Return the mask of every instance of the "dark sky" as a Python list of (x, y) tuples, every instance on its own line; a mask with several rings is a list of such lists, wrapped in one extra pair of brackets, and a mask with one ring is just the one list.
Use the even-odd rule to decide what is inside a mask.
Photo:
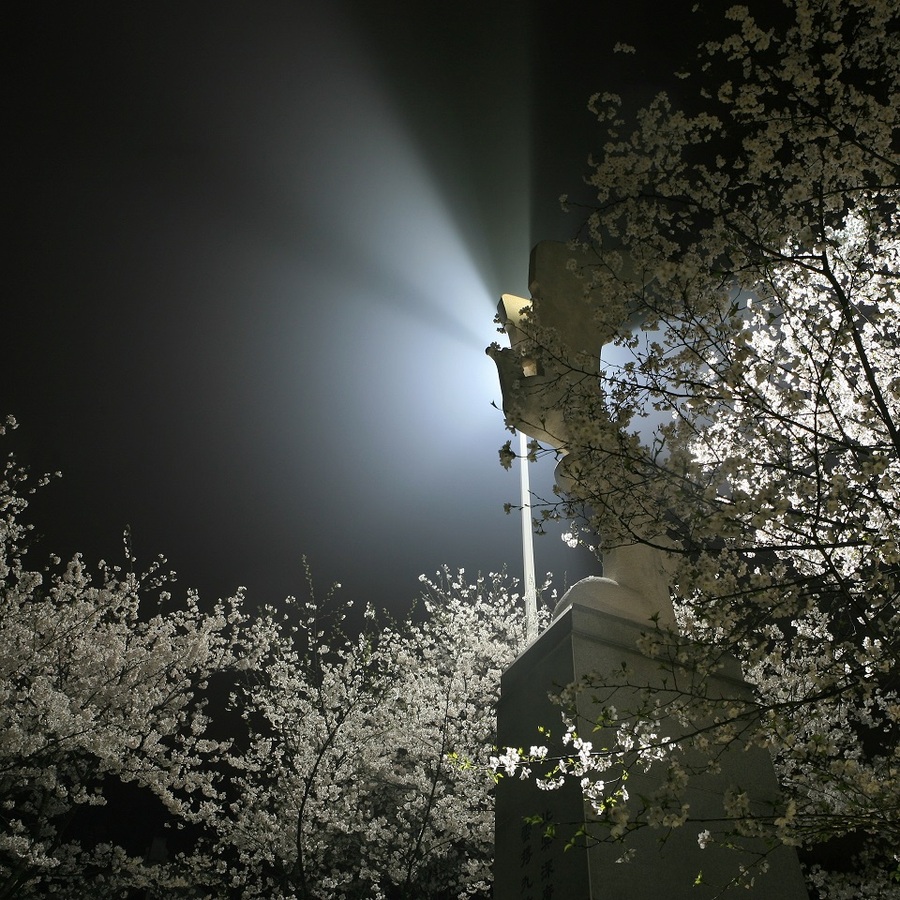
[[(517, 499), (518, 477), (499, 468), (496, 451), (505, 439), (495, 372), (483, 349), (495, 336), (492, 318), (501, 291), (526, 292), (529, 249), (540, 238), (569, 238), (581, 221), (558, 213), (558, 195), (578, 192), (593, 138), (587, 99), (594, 90), (616, 89), (640, 98), (663, 86), (692, 40), (691, 2), (375, 2), (359, 0), (159, 1), (118, 3), (22, 3), (5, 25), (4, 195), (7, 292), (0, 332), (0, 413), (18, 417), (15, 446), (34, 470), (61, 469), (64, 475), (33, 506), (47, 551), (119, 559), (122, 527), (129, 522), (140, 560), (165, 553), (183, 583), (212, 598), (245, 584), (260, 603), (302, 590), (301, 555), (307, 554), (320, 584), (339, 579), (350, 596), (403, 610), (418, 592), (418, 575), (444, 563), (469, 570), (521, 569), (518, 518), (504, 515), (503, 502)], [(558, 586), (597, 569), (561, 542), (558, 529), (536, 543), (538, 571), (553, 570)], [(634, 58), (610, 53), (617, 40), (640, 46)], [(548, 492), (552, 463), (535, 473), (539, 491)]]

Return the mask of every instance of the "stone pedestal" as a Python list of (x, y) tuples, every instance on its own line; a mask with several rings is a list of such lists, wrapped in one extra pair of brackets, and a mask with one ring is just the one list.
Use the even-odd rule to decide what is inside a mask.
[[(532, 782), (503, 777), (497, 787), (494, 900), (712, 900), (752, 855), (711, 846), (701, 850), (696, 837), (705, 826), (689, 822), (673, 830), (645, 828), (629, 836), (624, 843), (586, 845), (584, 839), (576, 839), (576, 846), (565, 851), (566, 842), (589, 820), (579, 786), (573, 783), (558, 791), (541, 791)], [(558, 736), (562, 731), (559, 709), (547, 696), (590, 672), (611, 672), (626, 663), (632, 671), (631, 683), (661, 684), (660, 663), (641, 654), (636, 645), (641, 633), (653, 627), (612, 611), (585, 591), (573, 593), (554, 622), (504, 673), (498, 715), (498, 745), (526, 748), (546, 742), (536, 729), (541, 724)], [(688, 797), (692, 817), (721, 816), (723, 792), (731, 785), (737, 785), (762, 809), (769, 810), (779, 791), (770, 759), (765, 750), (734, 745), (722, 757), (721, 772), (692, 777)], [(723, 896), (759, 897), (768, 900), (806, 900), (807, 894), (795, 851), (782, 847), (768, 854), (769, 871), (756, 874), (753, 888), (730, 887)], [(729, 670), (715, 675), (705, 684), (721, 696), (738, 696), (747, 690), (736, 663)], [(634, 775), (627, 784), (632, 797), (653, 791), (656, 776), (652, 768), (648, 775)], [(523, 818), (537, 814), (558, 824), (556, 837), (547, 840), (541, 826), (528, 826)], [(593, 718), (589, 692), (581, 692), (579, 714)], [(632, 846), (636, 852), (632, 862), (616, 862)], [(628, 705), (625, 696), (618, 708)]]

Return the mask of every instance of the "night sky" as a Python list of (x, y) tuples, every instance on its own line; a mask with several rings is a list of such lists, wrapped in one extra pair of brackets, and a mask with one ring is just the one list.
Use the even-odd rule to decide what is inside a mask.
[[(303, 589), (302, 555), (308, 555), (317, 583), (342, 582), (347, 596), (403, 611), (418, 592), (418, 575), (444, 564), (476, 570), (521, 569), (519, 518), (504, 515), (503, 503), (517, 500), (518, 477), (500, 468), (496, 451), (505, 440), (495, 369), (483, 350), (497, 336), (492, 320), (500, 292), (527, 293), (528, 254), (536, 240), (574, 237), (582, 220), (559, 212), (559, 194), (579, 195), (594, 132), (586, 101), (595, 90), (618, 90), (636, 102), (673, 83), (669, 76), (694, 44), (693, 2), (457, 2), (445, 4), (309, 0), (158, 2), (23, 4), (5, 19), (4, 205), (7, 293), (0, 331), (0, 413), (20, 420), (13, 446), (34, 471), (62, 470), (64, 476), (32, 503), (42, 539), (35, 566), (48, 551), (120, 560), (122, 529), (129, 523), (139, 563), (163, 553), (187, 585), (211, 600), (246, 584), (253, 602), (272, 602)], [(557, 527), (535, 544), (538, 571), (553, 570), (558, 587), (599, 569), (589, 558), (564, 546)], [(532, 473), (540, 493), (549, 493), (552, 462)], [(639, 46), (634, 57), (611, 54), (618, 40)]]

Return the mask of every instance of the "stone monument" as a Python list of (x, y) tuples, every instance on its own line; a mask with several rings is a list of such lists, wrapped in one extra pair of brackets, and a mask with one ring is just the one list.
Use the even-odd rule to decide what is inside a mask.
[[(576, 251), (563, 243), (547, 241), (537, 244), (531, 255), (529, 276), (530, 300), (505, 293), (498, 307), (499, 319), (510, 339), (509, 349), (493, 345), (486, 350), (498, 366), (506, 423), (558, 451), (562, 455), (556, 470), (558, 484), (564, 491), (573, 452), (562, 409), (562, 397), (582, 379), (589, 360), (599, 369), (600, 349), (611, 340), (612, 333), (601, 329), (593, 316), (593, 304), (601, 300), (585, 290), (577, 270), (593, 263), (587, 251)], [(639, 542), (606, 550), (603, 556), (603, 576), (585, 580), (579, 587), (579, 596), (584, 603), (591, 597), (604, 609), (646, 623), (656, 616), (661, 624), (674, 627), (675, 621), (669, 590), (669, 562), (666, 552)], [(579, 363), (576, 369), (563, 364), (553, 371), (537, 371), (537, 365), (528, 355), (529, 331), (534, 327), (550, 329)], [(564, 612), (565, 599), (555, 614)]]
[[(779, 786), (766, 750), (734, 744), (720, 756), (718, 771), (692, 776), (687, 796), (691, 811), (686, 825), (664, 832), (646, 828), (626, 837), (623, 843), (595, 842), (577, 833), (590, 830), (591, 810), (574, 780), (557, 791), (540, 791), (534, 781), (501, 777), (496, 794), (495, 900), (709, 900), (721, 896), (750, 896), (774, 900), (806, 900), (807, 894), (795, 851), (785, 846), (768, 852), (761, 844), (743, 843), (743, 849), (701, 848), (691, 819), (704, 820), (722, 814), (724, 791), (738, 784), (759, 811), (777, 807)], [(636, 543), (603, 554), (603, 577), (586, 578), (572, 587), (557, 605), (552, 624), (503, 673), (498, 711), (498, 746), (527, 747), (541, 742), (538, 726), (560, 730), (560, 709), (548, 697), (593, 672), (612, 672), (628, 666), (634, 699), (642, 688), (659, 689), (673, 673), (639, 650), (640, 636), (658, 625), (676, 629), (669, 588), (669, 556), (664, 550)], [(592, 261), (563, 244), (543, 242), (532, 251), (529, 282), (532, 300), (504, 294), (499, 307), (500, 320), (510, 338), (510, 348), (487, 348), (499, 368), (506, 423), (559, 451), (558, 480), (564, 483), (567, 459), (572, 453), (560, 401), (575, 375), (563, 368), (544, 372), (527, 354), (529, 331), (548, 327), (575, 355), (599, 361), (601, 347), (612, 337), (597, 327), (590, 307), (602, 299), (586, 294), (574, 270)], [(749, 692), (733, 659), (714, 675), (704, 677), (703, 689), (709, 697), (739, 697)], [(728, 882), (741, 865), (748, 865), (766, 853), (766, 866), (756, 874), (751, 891)], [(660, 777), (652, 770), (635, 774), (628, 786), (633, 795), (652, 794)], [(580, 720), (596, 721), (600, 708), (586, 690), (575, 695)], [(525, 819), (537, 816), (556, 825), (555, 837)], [(633, 862), (618, 862), (628, 851), (635, 851)], [(628, 705), (627, 689), (619, 702)]]

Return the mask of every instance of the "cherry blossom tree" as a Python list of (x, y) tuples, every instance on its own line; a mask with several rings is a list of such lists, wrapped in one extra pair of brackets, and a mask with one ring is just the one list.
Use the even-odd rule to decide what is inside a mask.
[[(737, 791), (725, 805), (721, 830), (698, 828), (700, 845), (746, 835), (807, 847), (810, 885), (824, 898), (900, 896), (900, 700), (897, 665), (900, 644), (900, 307), (897, 300), (900, 275), (900, 24), (896, 3), (876, 0), (790, 0), (791, 22), (767, 28), (739, 5), (727, 12), (732, 31), (721, 41), (704, 44), (695, 69), (681, 74), (697, 94), (677, 109), (664, 93), (631, 118), (612, 93), (592, 98), (608, 137), (591, 161), (590, 181), (598, 198), (586, 221), (585, 242), (596, 263), (579, 271), (599, 329), (612, 336), (598, 373), (596, 356), (573, 354), (551, 330), (532, 323), (526, 354), (562, 410), (569, 452), (563, 463), (567, 494), (547, 511), (579, 520), (584, 543), (605, 548), (644, 542), (670, 554), (680, 636), (648, 623), (645, 651), (690, 677), (675, 690), (641, 690), (622, 708), (626, 676), (600, 673), (586, 684), (606, 710), (595, 723), (572, 721), (560, 777), (597, 778), (613, 764), (666, 766), (660, 802), (625, 801), (617, 777), (592, 794), (598, 839), (621, 839), (631, 828), (694, 825), (682, 802), (692, 774), (686, 758), (710, 761), (735, 741), (766, 746), (774, 757), (784, 793), (782, 809), (757, 815)], [(748, 697), (716, 701), (705, 689), (704, 674), (718, 669), (725, 653), (738, 657), (753, 691)], [(834, 848), (844, 872), (816, 867), (821, 848)], [(587, 746), (579, 735), (598, 723), (602, 737)], [(679, 724), (678, 736), (662, 739), (664, 722)], [(515, 771), (516, 753), (504, 764)]]
[(160, 810), (179, 818), (194, 794), (210, 794), (215, 790), (205, 761), (218, 745), (204, 737), (207, 724), (202, 694), (210, 676), (250, 660), (233, 641), (241, 619), (239, 595), (203, 613), (193, 593), (178, 605), (165, 590), (166, 577), (159, 564), (141, 576), (131, 571), (130, 551), (126, 570), (101, 563), (93, 575), (79, 555), (63, 566), (57, 558), (41, 569), (30, 568), (25, 559), (29, 527), (24, 521), (28, 490), (27, 474), (9, 457), (0, 484), (0, 748), (0, 897), (65, 896), (118, 896), (128, 888), (150, 888), (164, 874), (114, 842), (84, 839), (82, 825), (93, 807), (103, 806), (115, 788), (125, 783), (156, 797)]
[(244, 719), (246, 734), (219, 761), (231, 773), (226, 791), (200, 805), (196, 816), (215, 836), (191, 862), (213, 896), (285, 898), (405, 898), (489, 897), (493, 848), (493, 784), (482, 766), (495, 741), (495, 708), (501, 671), (525, 642), (524, 615), (514, 586), (505, 576), (491, 575), (468, 582), (463, 574), (443, 570), (435, 580), (423, 579), (426, 592), (418, 621), (379, 625), (371, 607), (365, 611), (365, 626), (359, 634), (344, 631), (350, 603), (338, 603), (333, 594), (320, 601), (309, 584), (308, 598), (267, 609), (251, 626), (251, 641), (263, 652), (259, 663), (234, 694), (233, 703)]
[[(515, 581), (497, 573), (468, 580), (462, 571), (423, 578), (423, 598), (414, 616), (387, 622), (371, 608), (353, 620), (350, 603), (339, 602), (333, 591), (320, 600), (309, 583), (308, 595), (251, 612), (241, 592), (205, 612), (194, 592), (178, 603), (166, 589), (174, 576), (159, 564), (136, 575), (127, 532), (125, 566), (98, 565), (93, 573), (79, 555), (65, 565), (55, 558), (41, 570), (26, 564), (28, 475), (10, 456), (1, 483), (0, 717), (0, 897), (97, 897), (436, 898), (489, 896), (493, 855), (493, 780), (483, 766), (496, 740), (495, 708), (501, 671), (526, 643), (524, 613)], [(105, 829), (97, 825), (96, 808), (118, 803), (124, 786), (155, 801), (160, 827), (172, 828), (168, 859), (144, 860), (113, 811)], [(231, 691), (230, 712), (222, 704), (223, 684)]]

